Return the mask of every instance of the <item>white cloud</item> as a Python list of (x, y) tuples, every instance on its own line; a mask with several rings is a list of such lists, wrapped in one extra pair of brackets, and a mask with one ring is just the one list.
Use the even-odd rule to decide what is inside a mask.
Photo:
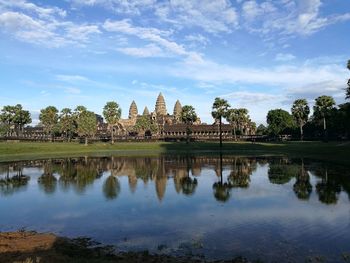
[(303, 65), (293, 66), (282, 65), (268, 68), (255, 68), (241, 67), (221, 64), (211, 61), (204, 61), (201, 63), (181, 63), (170, 72), (176, 76), (182, 77), (205, 83), (212, 83), (216, 85), (227, 84), (235, 84), (239, 83), (248, 84), (257, 84), (266, 86), (283, 87), (292, 87), (332, 80), (342, 82), (344, 82), (347, 78), (348, 73), (345, 67), (336, 64), (326, 65), (319, 65), (321, 66), (307, 64)]
[[(137, 37), (140, 39), (148, 41), (159, 47), (163, 48), (165, 52), (169, 52), (173, 54), (186, 57), (192, 61), (199, 61), (202, 59), (200, 54), (193, 52), (188, 51), (181, 45), (169, 40), (165, 38), (172, 33), (168, 31), (162, 31), (158, 29), (149, 27), (140, 27), (134, 26), (127, 20), (123, 20), (115, 21), (107, 20), (103, 25), (104, 29), (110, 32), (124, 33), (125, 34)], [(141, 50), (130, 49), (126, 49), (122, 49), (125, 54), (125, 50), (133, 52), (135, 55), (135, 52), (139, 52)]]
[(203, 35), (196, 33), (198, 34), (193, 34), (185, 36), (184, 40), (192, 43), (195, 47), (199, 46), (203, 47), (207, 46), (210, 42), (209, 38), (203, 36)]
[(276, 61), (279, 61), (284, 62), (294, 60), (296, 57), (294, 55), (287, 53), (278, 53), (275, 58)]
[(90, 35), (94, 34), (98, 34), (101, 33), (98, 26), (96, 25), (76, 25), (72, 23), (71, 25), (70, 23), (66, 30), (67, 32), (66, 37), (69, 39), (73, 39), (76, 41), (87, 42), (89, 39)]
[(266, 35), (276, 32), (286, 35), (310, 35), (330, 25), (343, 21), (350, 20), (350, 13), (338, 14), (334, 14), (326, 16), (322, 16), (320, 10), (322, 6), (321, 0), (287, 0), (278, 2), (266, 1), (259, 3), (255, 0), (244, 1), (242, 5), (242, 14), (245, 20), (244, 26), (251, 32), (257, 32)]
[(181, 27), (197, 27), (211, 33), (230, 32), (238, 26), (238, 15), (235, 9), (231, 4), (229, 0), (217, 0), (213, 1), (209, 0), (193, 0), (189, 1), (185, 0), (171, 0), (167, 1), (145, 0), (71, 0), (72, 3), (76, 5), (85, 5), (90, 6), (99, 5), (118, 13), (127, 14), (135, 14), (139, 15), (143, 12), (150, 14), (150, 9), (159, 18), (163, 21)]
[(170, 55), (166, 53), (158, 46), (153, 44), (150, 44), (140, 48), (129, 47), (121, 48), (117, 48), (118, 51), (127, 55), (143, 58), (152, 57), (166, 57)]
[(194, 0), (190, 1), (184, 0), (170, 0), (170, 1), (156, 6), (156, 10), (155, 13), (164, 21), (183, 27), (198, 27), (210, 33), (230, 32), (238, 26), (238, 15), (235, 9), (228, 0), (218, 0), (214, 1), (208, 0)]
[(118, 13), (136, 14), (140, 14), (142, 9), (147, 9), (151, 7), (156, 3), (156, 0), (71, 0), (72, 3), (78, 5), (84, 5), (91, 6), (98, 5), (103, 6), (108, 9)]
[(7, 11), (0, 14), (0, 29), (15, 37), (16, 39), (30, 43), (50, 47), (59, 47), (71, 44), (77, 45), (81, 45), (88, 42), (90, 35), (95, 34), (100, 32), (96, 25), (78, 25), (68, 21), (59, 22), (55, 20), (53, 21), (46, 19), (32, 17), (22, 13), (10, 11)]
[(1, 14), (0, 15), (0, 27), (7, 32), (14, 35), (19, 40), (31, 43), (47, 45), (48, 46), (58, 46), (62, 45), (65, 41), (63, 38), (55, 34), (53, 28), (47, 25), (44, 21), (40, 20), (36, 20), (24, 14), (16, 12), (6, 12)]
[(330, 80), (311, 83), (310, 84), (293, 87), (290, 87), (286, 89), (287, 98), (286, 102), (290, 103), (298, 98), (306, 98), (309, 102), (313, 102), (316, 97), (323, 95), (332, 95), (336, 100), (340, 102), (344, 100), (345, 94), (344, 88), (345, 82), (337, 80), (331, 80)]
[(30, 3), (25, 0), (0, 0), (0, 7), (7, 8), (17, 8), (26, 11), (34, 12), (36, 14), (40, 17), (45, 18), (50, 18), (55, 15), (59, 15), (60, 17), (64, 17), (67, 15), (66, 11), (57, 7), (50, 7), (46, 8), (40, 7), (32, 3)]
[(264, 103), (271, 102), (275, 103), (280, 101), (285, 97), (283, 96), (258, 92), (240, 91), (236, 91), (238, 92), (233, 92), (226, 94), (221, 95), (221, 98), (222, 97), (233, 100), (233, 101), (237, 101), (239, 105), (244, 106), (248, 105)]
[(89, 79), (83, 76), (77, 75), (56, 75), (56, 79), (60, 81), (68, 82), (72, 83), (76, 82), (80, 82), (85, 81), (83, 82), (89, 81)]

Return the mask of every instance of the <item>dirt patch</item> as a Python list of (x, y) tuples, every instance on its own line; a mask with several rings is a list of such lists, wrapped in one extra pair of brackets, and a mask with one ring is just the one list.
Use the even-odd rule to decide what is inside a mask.
[[(109, 246), (102, 246), (88, 238), (71, 239), (55, 236), (54, 234), (19, 231), (21, 232), (14, 232), (0, 233), (0, 263), (56, 263), (60, 262), (89, 263), (126, 262), (158, 263), (163, 262), (174, 263), (197, 262), (206, 262), (201, 259), (174, 257), (165, 255), (152, 255), (147, 252), (139, 252), (115, 253), (113, 247)], [(237, 258), (226, 262), (239, 263), (245, 263), (249, 261), (241, 258)], [(215, 261), (218, 262), (225, 262), (223, 261)]]

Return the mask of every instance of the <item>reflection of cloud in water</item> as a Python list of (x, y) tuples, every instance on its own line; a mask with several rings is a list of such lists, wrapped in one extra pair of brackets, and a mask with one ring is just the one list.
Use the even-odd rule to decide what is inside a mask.
[(52, 216), (52, 219), (57, 220), (61, 220), (74, 219), (81, 218), (87, 215), (85, 214), (87, 213), (79, 212), (60, 212)]

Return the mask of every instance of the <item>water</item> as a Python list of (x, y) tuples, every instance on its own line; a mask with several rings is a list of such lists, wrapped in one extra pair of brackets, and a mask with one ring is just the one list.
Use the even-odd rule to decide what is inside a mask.
[(328, 262), (341, 262), (350, 255), (350, 173), (346, 167), (334, 166), (316, 161), (295, 159), (254, 157), (245, 158), (226, 155), (222, 156), (184, 156), (73, 158), (0, 163), (0, 231), (11, 231), (23, 228), (45, 232), (53, 232), (59, 235), (71, 237), (86, 236), (106, 244), (116, 245), (117, 250), (148, 250), (154, 253), (163, 253), (177, 255), (192, 255), (209, 259), (228, 259), (239, 256), (271, 262), (288, 260), (298, 262), (308, 259), (324, 259)]

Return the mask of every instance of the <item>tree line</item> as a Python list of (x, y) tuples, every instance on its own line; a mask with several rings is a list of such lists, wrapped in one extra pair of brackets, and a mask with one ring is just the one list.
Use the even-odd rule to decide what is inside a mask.
[[(261, 124), (256, 129), (256, 124), (252, 122), (246, 108), (232, 108), (226, 99), (216, 97), (214, 100), (211, 113), (219, 127), (219, 132), (220, 146), (222, 146), (222, 124), (224, 119), (231, 124), (233, 137), (237, 141), (237, 135), (241, 135), (245, 128), (249, 127), (255, 130), (260, 135), (267, 135), (274, 139), (281, 135), (289, 135), (293, 137), (299, 137), (302, 141), (305, 136), (309, 139), (333, 139), (348, 138), (350, 131), (350, 103), (341, 104), (337, 106), (333, 97), (325, 95), (322, 95), (315, 99), (315, 104), (313, 108), (313, 115), (310, 117), (310, 108), (306, 99), (299, 99), (295, 100), (291, 108), (291, 113), (282, 109), (274, 109), (269, 111), (266, 118), (267, 126)], [(55, 134), (59, 134), (64, 137), (69, 142), (74, 135), (85, 138), (85, 144), (88, 144), (88, 139), (94, 136), (97, 131), (97, 115), (83, 106), (78, 106), (73, 110), (69, 108), (63, 108), (60, 112), (55, 106), (48, 106), (40, 111), (39, 119), (40, 125), (53, 141)], [(8, 105), (3, 107), (0, 116), (0, 135), (14, 136), (19, 136), (23, 133), (24, 127), (32, 122), (31, 116), (29, 111), (23, 109), (22, 105), (18, 104), (14, 106)], [(121, 117), (121, 109), (118, 103), (114, 101), (111, 101), (106, 103), (103, 109), (103, 114), (111, 134), (111, 142), (114, 143), (114, 129)], [(186, 125), (187, 143), (190, 141), (190, 136), (192, 132), (191, 126), (196, 122), (198, 118), (194, 107), (190, 105), (186, 105), (182, 107), (180, 119)], [(151, 119), (146, 116), (138, 118), (134, 127), (134, 132), (147, 131), (158, 132), (158, 126)], [(350, 99), (350, 79), (348, 79), (345, 95), (346, 99)], [(347, 67), (350, 71), (350, 59), (347, 64)]]
[(348, 139), (350, 132), (350, 103), (344, 103), (337, 106), (333, 97), (324, 95), (323, 95), (316, 98), (313, 108), (313, 115), (310, 116), (310, 108), (306, 99), (299, 99), (295, 100), (291, 108), (291, 113), (281, 109), (270, 110), (267, 115), (267, 122), (268, 126), (260, 125), (257, 129), (257, 134), (268, 135), (273, 138), (276, 138), (280, 135), (288, 135), (294, 138), (299, 137), (301, 141), (306, 137), (309, 139), (322, 139), (326, 141), (329, 139)]

